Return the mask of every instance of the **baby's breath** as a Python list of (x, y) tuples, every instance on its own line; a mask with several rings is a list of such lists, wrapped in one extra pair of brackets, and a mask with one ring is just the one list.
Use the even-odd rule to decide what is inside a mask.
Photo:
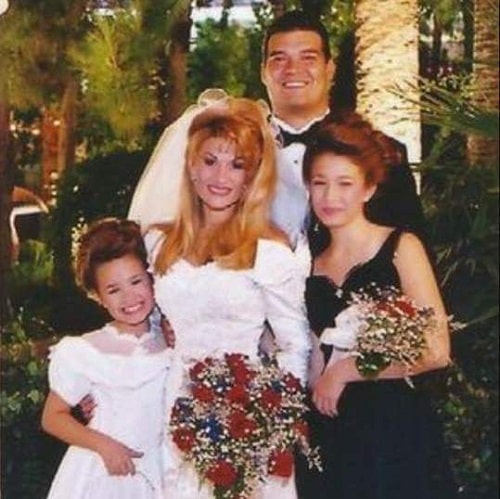
[(356, 336), (356, 345), (353, 353), (357, 356), (356, 363), (359, 372), (365, 377), (373, 377), (393, 362), (402, 363), (410, 369), (422, 356), (427, 346), (426, 339), (426, 334), (431, 334), (436, 330), (437, 324), (434, 311), (431, 307), (422, 307), (393, 287), (389, 287), (381, 290), (372, 288), (352, 295), (352, 304), (356, 306), (360, 319), (360, 326)]
[(169, 430), (173, 440), (183, 453), (185, 459), (193, 465), (201, 480), (212, 484), (214, 495), (217, 499), (249, 498), (258, 486), (270, 475), (292, 477), (294, 451), (301, 451), (307, 458), (310, 465), (320, 468), (319, 452), (309, 445), (307, 424), (303, 418), (307, 409), (304, 392), (297, 378), (281, 370), (275, 361), (257, 365), (241, 354), (226, 354), (223, 359), (207, 358), (198, 362), (189, 370), (191, 397), (179, 398), (173, 407)]

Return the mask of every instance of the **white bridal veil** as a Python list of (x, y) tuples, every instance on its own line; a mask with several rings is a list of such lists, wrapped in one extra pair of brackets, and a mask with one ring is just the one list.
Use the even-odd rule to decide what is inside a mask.
[(166, 128), (159, 140), (145, 169), (136, 187), (129, 211), (128, 218), (139, 223), (143, 229), (153, 223), (160, 223), (170, 222), (175, 218), (178, 207), (180, 189), (187, 145), (187, 137), (189, 128), (194, 118), (209, 107), (224, 104), (228, 96), (222, 89), (208, 89), (199, 96), (197, 103), (189, 107), (176, 121)]

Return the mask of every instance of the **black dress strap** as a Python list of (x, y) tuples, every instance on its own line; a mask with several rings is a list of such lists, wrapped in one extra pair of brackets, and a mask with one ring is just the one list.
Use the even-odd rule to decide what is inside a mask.
[(392, 260), (394, 256), (400, 237), (404, 230), (400, 228), (395, 228), (389, 235), (384, 242), (380, 248), (378, 256), (384, 258), (388, 258)]

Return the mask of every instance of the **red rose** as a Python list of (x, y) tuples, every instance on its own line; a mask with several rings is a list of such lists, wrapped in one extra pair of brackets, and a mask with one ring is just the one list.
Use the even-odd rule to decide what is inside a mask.
[(281, 394), (269, 388), (264, 390), (261, 397), (261, 404), (266, 408), (271, 410), (279, 407), (282, 399)]
[(252, 379), (255, 375), (255, 373), (247, 367), (245, 360), (245, 356), (238, 354), (226, 354), (225, 358), (233, 376), (237, 383), (245, 384)]
[(310, 431), (309, 426), (307, 422), (303, 420), (299, 420), (294, 423), (294, 425), (295, 431), (300, 435), (308, 439), (310, 435)]
[(294, 461), (294, 457), (292, 453), (288, 451), (279, 451), (271, 454), (268, 465), (268, 470), (269, 474), (281, 477), (287, 478), (291, 476), (293, 471)]
[(229, 487), (235, 482), (238, 475), (237, 471), (231, 463), (223, 460), (218, 460), (213, 466), (209, 468), (205, 475), (207, 479), (208, 479), (217, 486)]
[(236, 353), (232, 353), (234, 354), (225, 354), (225, 359), (229, 367), (232, 368), (236, 365), (243, 364), (245, 363), (245, 356), (242, 354)]
[(196, 384), (192, 389), (193, 398), (202, 402), (213, 402), (215, 395), (212, 389), (200, 384)]
[(287, 389), (287, 390), (292, 391), (301, 391), (301, 385), (299, 379), (289, 373), (287, 373), (284, 377), (284, 382)]
[(204, 369), (208, 367), (207, 363), (201, 361), (197, 363), (189, 370), (189, 374), (191, 379), (195, 380), (199, 379), (200, 376), (204, 370)]
[(236, 382), (239, 383), (243, 383), (241, 384), (247, 383), (254, 377), (255, 373), (247, 368), (244, 364), (237, 366), (236, 367), (232, 372)]
[(382, 301), (376, 304), (376, 310), (380, 312), (384, 312), (388, 314), (389, 315), (394, 315), (394, 311), (392, 306), (390, 302), (384, 301)]
[(244, 385), (240, 384), (236, 384), (227, 391), (226, 395), (227, 399), (231, 402), (238, 403), (243, 405), (247, 404), (249, 400), (249, 396), (246, 389)]
[(410, 303), (401, 299), (395, 301), (394, 304), (395, 307), (410, 317), (414, 317), (416, 314), (416, 310), (414, 306)]
[(194, 433), (190, 430), (181, 428), (174, 431), (172, 437), (174, 442), (181, 451), (185, 452), (189, 452), (192, 448), (195, 442), (195, 437)]
[(255, 421), (246, 417), (245, 413), (237, 411), (231, 414), (229, 418), (229, 430), (231, 437), (239, 439), (249, 437), (252, 433), (257, 427)]

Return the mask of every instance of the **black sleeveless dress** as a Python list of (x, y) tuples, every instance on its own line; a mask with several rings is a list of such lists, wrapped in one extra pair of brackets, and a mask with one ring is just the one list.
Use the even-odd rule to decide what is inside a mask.
[[(425, 394), (418, 388), (418, 379), (414, 390), (403, 380), (380, 380), (349, 383), (346, 387), (339, 402), (337, 418), (322, 416), (313, 406), (309, 414), (313, 443), (320, 447), (324, 470), (320, 473), (306, 469), (305, 463), (298, 458), (296, 478), (299, 499), (448, 499), (456, 497), (456, 489), (445, 451), (440, 425)], [(340, 287), (326, 276), (309, 276), (306, 286), (306, 301), (311, 328), (319, 335), (324, 328), (334, 326), (337, 314), (345, 308), (351, 292), (366, 289), (371, 285), (400, 287), (399, 277), (393, 262), (394, 253), (401, 231), (395, 230), (389, 236), (376, 255), (371, 260), (352, 269)], [(326, 362), (331, 354), (331, 347), (322, 346)]]

